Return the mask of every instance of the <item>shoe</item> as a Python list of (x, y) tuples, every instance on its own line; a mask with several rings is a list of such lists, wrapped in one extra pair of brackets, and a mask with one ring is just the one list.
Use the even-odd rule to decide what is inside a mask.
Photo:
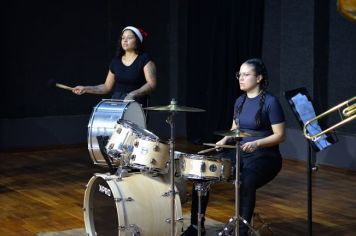
[[(190, 225), (181, 235), (182, 236), (196, 236), (198, 235), (198, 231), (197, 226)], [(202, 236), (205, 236), (206, 235), (206, 231), (204, 226), (202, 226), (201, 233)]]

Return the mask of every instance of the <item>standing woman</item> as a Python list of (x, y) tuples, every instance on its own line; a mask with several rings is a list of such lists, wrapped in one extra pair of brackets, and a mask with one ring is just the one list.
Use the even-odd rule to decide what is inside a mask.
[(156, 69), (155, 65), (147, 53), (143, 53), (143, 44), (144, 40), (147, 36), (147, 33), (142, 30), (132, 26), (127, 26), (122, 31), (116, 57), (111, 62), (107, 76), (104, 84), (93, 86), (77, 86), (73, 88), (72, 92), (78, 95), (86, 93), (95, 94), (107, 94), (113, 91), (112, 98), (115, 99), (135, 100), (145, 106), (147, 106), (148, 96), (156, 87)]
[[(284, 141), (285, 133), (284, 114), (281, 106), (277, 98), (271, 94), (267, 92), (268, 80), (267, 71), (264, 64), (261, 59), (254, 58), (248, 60), (242, 64), (239, 71), (236, 76), (239, 82), (240, 89), (246, 93), (237, 98), (234, 107), (234, 115), (231, 129), (238, 129), (255, 134), (254, 137), (245, 137), (241, 139), (240, 166), (240, 197), (239, 201), (240, 205), (240, 216), (250, 223), (254, 211), (256, 199), (256, 190), (271, 181), (279, 172), (282, 166), (282, 158), (279, 149), (279, 144)], [(197, 221), (197, 194), (193, 186), (192, 207), (191, 214), (192, 218), (191, 225), (184, 235), (197, 235), (194, 225)], [(244, 224), (240, 222), (240, 236), (248, 236), (248, 227)], [(222, 145), (234, 140), (234, 138), (226, 136), (216, 143)], [(205, 214), (207, 203), (209, 194), (202, 201), (202, 213)], [(235, 164), (236, 161), (235, 152), (229, 152), (229, 156)]]

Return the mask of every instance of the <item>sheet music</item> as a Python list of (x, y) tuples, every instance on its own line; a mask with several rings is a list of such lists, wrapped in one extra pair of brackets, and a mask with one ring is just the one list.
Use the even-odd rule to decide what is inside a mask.
[[(312, 103), (308, 100), (307, 96), (303, 95), (299, 93), (290, 99), (294, 102), (294, 106), (300, 117), (304, 125), (308, 120), (309, 120), (315, 117), (317, 117), (316, 116)], [(331, 145), (331, 143), (326, 140), (327, 135), (322, 135), (318, 140), (314, 141), (314, 142), (319, 149), (320, 150), (322, 150)], [(312, 135), (314, 135), (322, 131), (318, 123), (318, 121), (313, 121), (307, 128), (308, 133)]]

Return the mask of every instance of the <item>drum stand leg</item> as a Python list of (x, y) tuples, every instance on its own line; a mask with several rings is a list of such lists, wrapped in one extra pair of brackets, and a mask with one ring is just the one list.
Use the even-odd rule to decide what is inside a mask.
[(210, 185), (214, 183), (213, 181), (208, 181), (210, 182), (194, 182), (194, 186), (196, 191), (197, 191), (198, 199), (198, 236), (201, 236), (202, 230), (202, 219), (203, 215), (201, 212), (201, 198), (202, 196), (206, 196), (207, 192), (210, 187)]
[(174, 186), (174, 177), (175, 169), (174, 164), (175, 164), (174, 160), (175, 140), (175, 131), (174, 118), (175, 112), (171, 112), (170, 116), (168, 117), (166, 121), (170, 126), (171, 130), (170, 145), (170, 168), (171, 170), (170, 175), (171, 203), (171, 222), (170, 220), (171, 226), (171, 236), (175, 236), (175, 225), (176, 221), (175, 216), (175, 194), (176, 194)]

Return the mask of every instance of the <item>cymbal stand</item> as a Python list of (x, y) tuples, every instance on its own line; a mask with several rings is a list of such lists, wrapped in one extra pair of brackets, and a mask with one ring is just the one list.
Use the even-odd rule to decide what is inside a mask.
[(242, 138), (240, 137), (235, 137), (236, 141), (236, 163), (235, 172), (236, 178), (234, 183), (235, 185), (235, 216), (229, 220), (229, 221), (224, 227), (222, 231), (218, 234), (219, 236), (226, 235), (231, 235), (232, 227), (234, 224), (235, 236), (239, 236), (240, 235), (239, 228), (239, 223), (240, 221), (247, 225), (250, 230), (256, 235), (256, 232), (248, 222), (239, 215), (240, 201), (239, 203), (240, 195), (239, 197), (240, 181), (240, 166), (241, 162), (240, 157), (240, 142)]
[(240, 163), (241, 165), (240, 158), (240, 143), (241, 139), (242, 138), (238, 137), (236, 139), (236, 156), (235, 179), (235, 218), (236, 222), (235, 229), (235, 236), (239, 236), (240, 235), (239, 230), (239, 207), (240, 209), (239, 203), (240, 195), (239, 197), (240, 179)]
[(175, 194), (176, 196), (174, 181), (175, 166), (173, 165), (175, 164), (174, 160), (175, 140), (175, 127), (174, 120), (175, 112), (171, 112), (166, 121), (170, 126), (171, 130), (170, 145), (170, 182), (171, 206), (171, 221), (170, 219), (171, 227), (171, 236), (175, 236), (175, 226), (176, 222), (175, 215)]

